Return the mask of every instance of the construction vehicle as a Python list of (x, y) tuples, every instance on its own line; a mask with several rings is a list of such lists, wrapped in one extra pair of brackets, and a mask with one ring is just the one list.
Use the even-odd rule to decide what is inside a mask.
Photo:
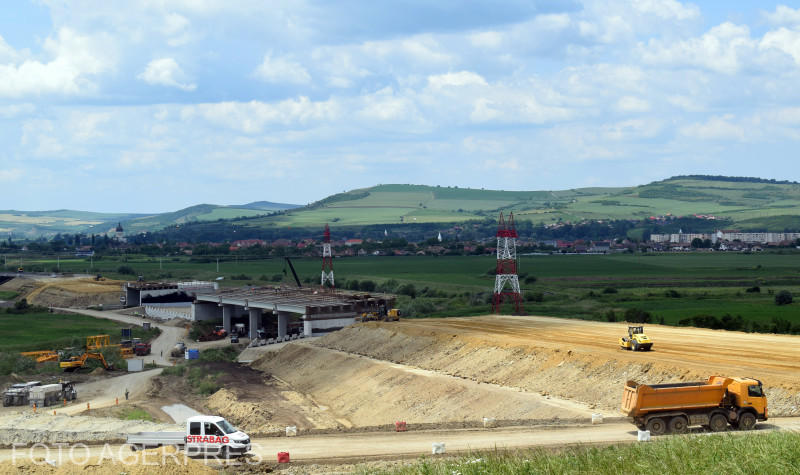
[(371, 311), (363, 312), (355, 318), (355, 322), (380, 321), (398, 321), (400, 318), (400, 310), (395, 308), (388, 309), (384, 306), (377, 311)]
[(234, 454), (244, 454), (250, 451), (251, 447), (250, 437), (245, 433), (237, 429), (222, 417), (199, 415), (186, 419), (185, 431), (169, 432), (143, 432), (128, 434), (126, 442), (134, 451), (165, 446), (173, 446), (185, 450), (189, 455), (202, 454), (212, 454), (227, 457)]
[(88, 336), (86, 342), (86, 348), (87, 352), (96, 352), (101, 350), (104, 348), (115, 347), (119, 349), (123, 358), (129, 358), (135, 355), (133, 347), (135, 341), (140, 339), (126, 340), (122, 340), (120, 344), (111, 344), (110, 335), (104, 334), (102, 335), (98, 335)]
[(18, 267), (17, 272), (18, 273), (24, 273), (24, 271), (23, 267), (19, 266), (21, 267)]
[(151, 344), (143, 342), (136, 342), (133, 347), (133, 351), (136, 356), (143, 356), (147, 355), (151, 353)]
[(186, 347), (184, 342), (178, 342), (173, 348), (170, 353), (171, 358), (172, 357), (183, 357), (185, 352)]
[(648, 385), (627, 381), (624, 389), (621, 408), (623, 413), (641, 430), (648, 430), (653, 435), (660, 435), (668, 432), (685, 434), (690, 426), (705, 426), (716, 432), (726, 430), (729, 424), (735, 428), (749, 430), (755, 426), (757, 421), (766, 421), (768, 416), (767, 403), (761, 381), (751, 378), (712, 376), (705, 382), (694, 382)]
[(86, 352), (79, 356), (72, 356), (67, 360), (59, 363), (60, 368), (67, 372), (74, 371), (83, 367), (89, 359), (98, 360), (106, 370), (112, 369), (110, 365), (106, 361), (102, 353), (90, 352)]
[(628, 336), (619, 338), (619, 344), (621, 348), (634, 351), (649, 351), (652, 347), (653, 343), (651, 339), (644, 333), (643, 326), (628, 326)]
[(29, 402), (31, 406), (35, 404), (38, 408), (61, 403), (63, 401), (71, 401), (77, 398), (77, 394), (74, 385), (71, 381), (66, 381), (55, 384), (43, 385), (32, 387), (30, 391)]
[(55, 351), (51, 350), (43, 350), (39, 351), (21, 352), (20, 355), (26, 357), (33, 358), (37, 363), (41, 363), (51, 361), (59, 361), (59, 353)]
[(31, 388), (42, 385), (40, 381), (30, 381), (32, 382), (14, 384), (5, 391), (3, 395), (3, 407), (12, 406), (17, 406), (28, 405)]

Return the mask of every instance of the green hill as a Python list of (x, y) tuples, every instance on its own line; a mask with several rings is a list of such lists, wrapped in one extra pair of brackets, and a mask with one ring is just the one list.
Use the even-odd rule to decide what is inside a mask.
[(387, 184), (340, 193), (303, 207), (288, 204), (259, 201), (242, 205), (226, 206), (203, 204), (168, 213), (145, 215), (99, 213), (65, 210), (34, 212), (0, 211), (0, 232), (35, 237), (64, 233), (106, 233), (121, 222), (126, 234), (157, 230), (186, 223), (222, 221), (251, 228), (318, 227), (328, 222), (337, 226), (410, 223), (459, 222), (473, 219), (496, 218), (499, 211), (514, 212), (516, 219), (548, 224), (561, 221), (577, 222), (588, 220), (624, 219), (639, 220), (654, 216), (712, 215), (741, 230), (756, 229), (782, 230), (800, 228), (800, 183), (739, 177), (701, 176), (679, 176), (635, 187), (603, 188), (596, 187), (561, 190), (513, 191), (415, 185)]
[(275, 216), (247, 220), (247, 226), (317, 226), (327, 222), (339, 225), (354, 225), (437, 222), (455, 222), (496, 216), (499, 211), (513, 211), (517, 220), (550, 223), (561, 220), (575, 222), (591, 219), (643, 219), (653, 216), (688, 216), (698, 214), (730, 219), (736, 226), (745, 229), (769, 228), (777, 230), (800, 227), (800, 184), (752, 178), (688, 176), (673, 178), (636, 187), (618, 188), (585, 188), (545, 191), (509, 191), (411, 185), (382, 185), (337, 194), (302, 208), (293, 209)]

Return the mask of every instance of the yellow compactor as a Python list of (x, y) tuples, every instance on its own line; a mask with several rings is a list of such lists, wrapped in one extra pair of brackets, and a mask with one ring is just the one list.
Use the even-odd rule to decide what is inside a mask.
[(650, 351), (654, 342), (644, 333), (643, 326), (628, 326), (628, 337), (624, 336), (619, 339), (619, 344), (621, 348), (634, 351)]

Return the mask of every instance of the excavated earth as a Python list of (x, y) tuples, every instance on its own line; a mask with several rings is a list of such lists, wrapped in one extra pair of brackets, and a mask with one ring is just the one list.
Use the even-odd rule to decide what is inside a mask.
[(311, 343), (293, 344), (253, 362), (254, 368), (270, 372), (355, 426), (371, 426), (401, 419), (410, 422), (441, 422), (480, 419), (487, 416), (503, 419), (585, 418), (590, 411), (618, 417), (623, 384), (628, 380), (651, 384), (681, 381), (705, 381), (710, 375), (749, 376), (763, 380), (772, 416), (800, 416), (800, 336), (732, 332), (692, 328), (649, 325), (644, 329), (655, 342), (653, 351), (635, 353), (618, 348), (616, 340), (628, 330), (626, 324), (541, 317), (489, 316), (467, 318), (427, 319), (361, 323), (330, 334)]

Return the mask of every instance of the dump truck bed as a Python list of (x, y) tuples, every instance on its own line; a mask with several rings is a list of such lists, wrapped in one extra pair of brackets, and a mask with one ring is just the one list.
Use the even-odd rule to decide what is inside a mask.
[(693, 382), (651, 385), (639, 384), (633, 381), (628, 381), (625, 386), (622, 402), (622, 412), (631, 417), (637, 417), (651, 412), (675, 410), (686, 410), (707, 408), (719, 406), (723, 400), (730, 378), (711, 376), (707, 382)]

